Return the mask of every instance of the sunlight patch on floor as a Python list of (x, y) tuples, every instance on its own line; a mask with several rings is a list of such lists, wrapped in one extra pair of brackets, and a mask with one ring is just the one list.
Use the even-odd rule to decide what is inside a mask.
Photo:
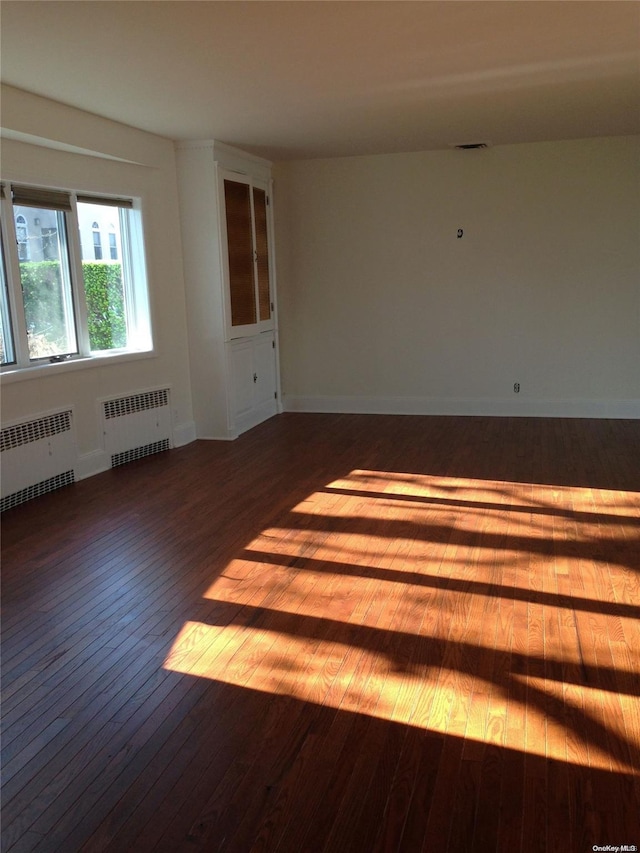
[[(559, 703), (562, 698), (562, 684), (514, 676), (529, 699), (535, 690), (537, 706), (531, 703), (520, 709), (516, 723), (507, 718), (515, 706), (508, 704), (506, 694), (479, 677), (438, 666), (426, 667), (419, 673), (398, 671), (387, 656), (326, 639), (305, 638), (240, 626), (213, 626), (195, 622), (187, 622), (163, 665), (170, 670), (276, 695), (283, 695), (353, 713), (366, 713), (385, 720), (417, 726), (436, 732), (517, 749), (524, 729), (526, 752), (563, 761), (611, 770), (609, 754), (591, 739), (586, 740), (547, 711), (546, 704)], [(574, 702), (580, 713), (600, 728), (602, 724), (602, 705), (599, 692), (582, 688), (574, 697), (564, 696), (565, 707)], [(549, 727), (556, 727), (555, 736), (549, 737)]]
[[(376, 471), (356, 470), (306, 497), (237, 552), (203, 596), (215, 605), (218, 623), (186, 622), (164, 664), (170, 670), (466, 738), (468, 743), (499, 745), (584, 766), (632, 770), (624, 756), (640, 750), (637, 698), (630, 685), (639, 663), (640, 633), (634, 607), (618, 602), (610, 578), (623, 578), (630, 602), (640, 590), (640, 575), (628, 565), (628, 551), (614, 545), (638, 537), (638, 512), (615, 492), (598, 491), (598, 509), (595, 513), (593, 489)], [(610, 652), (613, 647), (627, 649), (628, 669), (614, 671)]]

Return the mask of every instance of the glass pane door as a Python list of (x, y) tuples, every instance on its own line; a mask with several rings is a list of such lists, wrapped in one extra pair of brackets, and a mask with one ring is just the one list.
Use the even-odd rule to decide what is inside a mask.
[(254, 257), (252, 231), (250, 186), (247, 184), (225, 179), (224, 183), (229, 269), (229, 280), (231, 307), (231, 318), (232, 326), (256, 324), (257, 318), (254, 272)]
[(257, 279), (259, 315), (260, 321), (269, 320), (271, 316), (271, 301), (269, 271), (269, 255), (268, 244), (266, 191), (254, 186), (253, 191), (256, 243)]

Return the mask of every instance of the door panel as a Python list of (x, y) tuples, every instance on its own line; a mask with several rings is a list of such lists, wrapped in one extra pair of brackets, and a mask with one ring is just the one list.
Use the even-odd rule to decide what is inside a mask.
[(269, 255), (267, 221), (267, 198), (265, 190), (253, 186), (254, 213), (256, 242), (256, 256), (257, 278), (259, 321), (265, 321), (271, 319), (271, 296), (269, 270)]
[(259, 407), (271, 403), (275, 404), (276, 380), (275, 351), (273, 344), (274, 339), (272, 334), (262, 334), (255, 339), (254, 354), (254, 371), (258, 378), (255, 387), (255, 406)]
[(232, 390), (231, 388), (232, 413), (235, 421), (253, 409), (255, 393), (254, 388), (254, 363), (253, 346), (251, 340), (236, 341), (231, 345), (230, 362)]
[(229, 287), (231, 307), (231, 320), (232, 326), (255, 324), (257, 320), (254, 272), (254, 256), (253, 245), (250, 188), (248, 184), (224, 179), (224, 187), (229, 267)]

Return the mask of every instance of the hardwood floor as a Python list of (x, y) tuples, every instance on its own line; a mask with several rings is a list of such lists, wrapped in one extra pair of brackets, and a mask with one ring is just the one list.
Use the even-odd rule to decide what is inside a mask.
[(231, 443), (199, 442), (107, 472), (11, 510), (3, 515), (3, 851), (277, 851), (283, 853), (590, 851), (594, 845), (640, 845), (640, 421), (399, 417), (287, 414), (273, 419)]

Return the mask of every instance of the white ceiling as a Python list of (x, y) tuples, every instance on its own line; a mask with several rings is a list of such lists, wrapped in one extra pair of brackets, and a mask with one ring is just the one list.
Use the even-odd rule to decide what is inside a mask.
[(214, 138), (276, 160), (445, 148), (450, 144), (483, 141), (499, 144), (640, 132), (640, 4), (634, 0), (563, 0), (478, 2), (381, 0), (268, 2), (167, 0), (58, 2), (54, 0), (3, 0), (1, 6), (2, 72), (3, 82), (175, 140)]

